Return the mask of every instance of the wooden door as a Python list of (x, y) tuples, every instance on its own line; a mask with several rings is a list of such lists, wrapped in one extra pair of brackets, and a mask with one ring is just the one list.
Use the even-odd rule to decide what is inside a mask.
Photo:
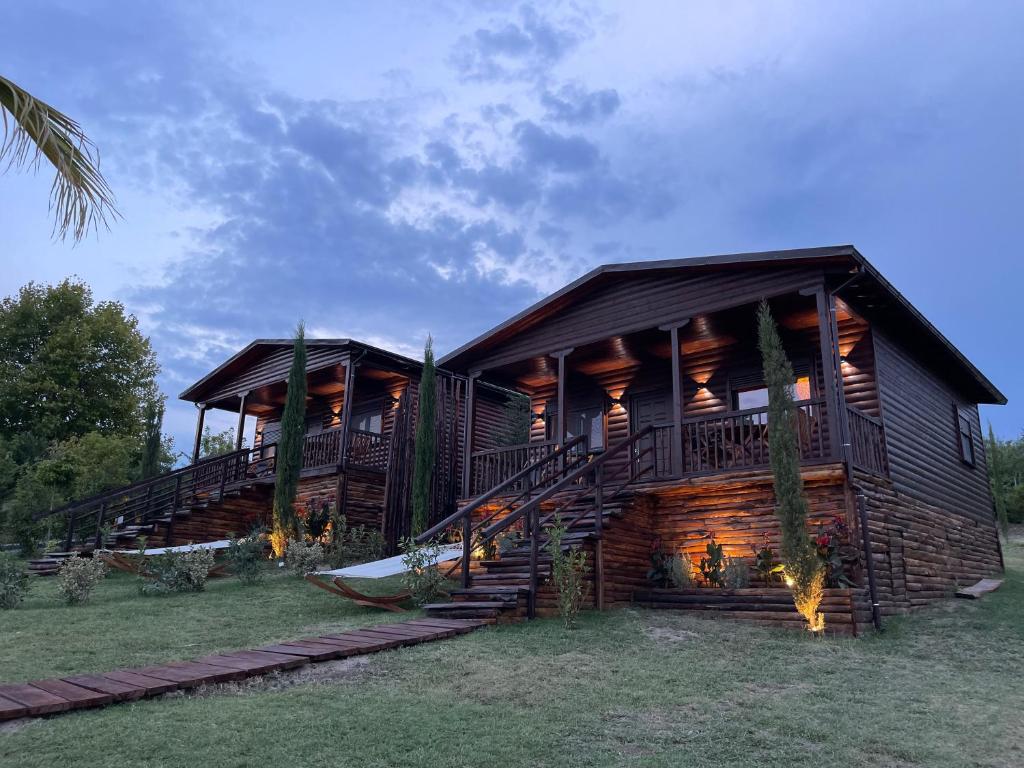
[[(672, 422), (671, 404), (672, 398), (670, 391), (655, 391), (635, 395), (630, 398), (631, 409), (630, 414), (630, 433), (634, 433), (650, 425), (664, 425)], [(654, 435), (648, 435), (639, 442), (635, 449), (635, 455), (642, 458), (642, 464), (646, 465), (651, 459), (650, 454), (645, 452), (656, 447), (655, 464), (656, 476), (662, 477), (671, 475), (672, 464), (670, 430), (660, 430)]]

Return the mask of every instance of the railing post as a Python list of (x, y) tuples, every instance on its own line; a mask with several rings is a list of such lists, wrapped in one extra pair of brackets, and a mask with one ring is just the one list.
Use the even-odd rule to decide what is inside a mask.
[(604, 610), (603, 545), (602, 539), (603, 523), (603, 508), (604, 496), (603, 487), (604, 463), (597, 467), (595, 474), (595, 531), (596, 535), (594, 573), (597, 610)]
[(76, 519), (75, 511), (71, 510), (68, 514), (67, 533), (66, 531), (64, 551), (69, 552), (72, 545), (74, 528)]
[(536, 600), (539, 581), (538, 576), (539, 533), (539, 505), (537, 505), (529, 512), (530, 518), (531, 543), (530, 556), (530, 569), (528, 603), (528, 618), (532, 619), (536, 617)]
[(171, 500), (170, 513), (165, 540), (165, 546), (169, 546), (172, 540), (175, 517), (178, 506), (181, 481), (182, 474), (178, 474), (175, 479), (174, 491)]
[(106, 508), (106, 501), (102, 501), (100, 505), (96, 520), (96, 529), (94, 539), (94, 548), (99, 549), (102, 542), (102, 533), (101, 529), (103, 524)]
[(219, 500), (223, 501), (228, 465), (228, 460), (222, 460), (220, 463), (220, 473), (219, 496)]
[(472, 531), (471, 514), (467, 514), (463, 519), (463, 530), (462, 528), (463, 542), (462, 575), (462, 585), (464, 589), (470, 587), (470, 563), (472, 551), (471, 537)]

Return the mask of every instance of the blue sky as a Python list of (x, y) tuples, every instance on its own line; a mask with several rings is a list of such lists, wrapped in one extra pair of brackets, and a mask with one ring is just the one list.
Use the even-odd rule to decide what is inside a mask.
[(74, 273), (91, 283), (98, 297), (122, 300), (154, 341), (170, 406), (165, 426), (185, 448), (195, 419), (191, 407), (173, 401), (179, 391), (255, 337), (286, 337), (301, 317), (312, 335), (359, 338), (417, 356), (429, 332), (442, 354), (599, 263), (852, 242), (1008, 395), (1011, 405), (982, 411), (1004, 437), (1024, 428), (1020, 348), (1023, 226), (1019, 190), (1024, 169), (1023, 5), (1013, 2), (454, 3), (59, 2), (8, 0), (0, 11), (4, 37), (0, 72), (81, 121), (97, 144), (125, 220), (76, 248), (49, 240), (48, 173), (0, 177), (3, 295), (30, 280), (53, 282)]

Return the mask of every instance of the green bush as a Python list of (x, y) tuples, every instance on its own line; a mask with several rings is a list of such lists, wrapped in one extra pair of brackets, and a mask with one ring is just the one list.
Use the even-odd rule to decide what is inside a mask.
[(587, 553), (575, 545), (564, 551), (562, 545), (567, 528), (557, 516), (554, 525), (549, 528), (546, 548), (552, 559), (552, 581), (558, 593), (558, 608), (566, 628), (573, 628), (578, 614), (585, 600), (588, 586), (586, 581)]
[(444, 593), (444, 576), (436, 565), (442, 545), (435, 540), (419, 545), (411, 538), (400, 543), (404, 554), (402, 561), (407, 570), (402, 577), (403, 585), (411, 594), (413, 602), (417, 605), (426, 605)]
[(692, 586), (691, 564), (687, 553), (673, 554), (666, 550), (660, 536), (652, 542), (650, 554), (651, 566), (647, 573), (647, 579), (658, 586), (665, 587), (671, 586), (680, 589), (684, 589)]
[(225, 557), (233, 574), (241, 581), (246, 584), (257, 584), (262, 581), (266, 573), (264, 550), (265, 552), (265, 542), (262, 530), (256, 529), (245, 538), (235, 538), (233, 534), (229, 537), (229, 543)]
[(723, 587), (722, 569), (724, 565), (723, 547), (715, 542), (713, 536), (706, 546), (707, 557), (702, 557), (699, 563), (699, 569), (703, 578), (708, 586), (717, 587)]
[(302, 577), (317, 570), (324, 561), (325, 554), (323, 546), (317, 542), (308, 543), (300, 540), (291, 540), (287, 546), (285, 556), (286, 567), (297, 577)]
[(58, 591), (62, 598), (69, 604), (82, 604), (88, 601), (94, 588), (102, 581), (106, 574), (106, 566), (102, 561), (92, 558), (86, 558), (76, 555), (65, 560), (61, 565), (58, 572)]
[(18, 606), (27, 594), (29, 587), (29, 577), (25, 569), (24, 563), (10, 554), (0, 552), (0, 609), (12, 609)]
[(743, 558), (727, 556), (724, 561), (724, 565), (722, 569), (722, 580), (723, 586), (727, 589), (740, 589), (749, 587), (750, 581), (750, 570), (748, 565)]
[(1010, 489), (1006, 496), (1006, 509), (1007, 519), (1009, 523), (1018, 524), (1024, 523), (1024, 485), (1019, 485)]
[(374, 561), (383, 558), (386, 551), (386, 542), (381, 531), (361, 525), (352, 528), (348, 527), (345, 515), (335, 514), (331, 521), (331, 540), (325, 551), (326, 561), (334, 568)]
[(158, 595), (172, 593), (200, 592), (204, 590), (210, 568), (215, 564), (215, 554), (213, 550), (197, 548), (182, 552), (169, 552), (148, 558), (145, 564), (145, 570), (141, 573), (140, 592), (145, 595)]

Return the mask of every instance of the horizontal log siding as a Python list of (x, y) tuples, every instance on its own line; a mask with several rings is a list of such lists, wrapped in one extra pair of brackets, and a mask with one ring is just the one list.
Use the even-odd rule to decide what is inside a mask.
[[(342, 511), (346, 516), (347, 522), (350, 527), (361, 525), (377, 530), (381, 529), (384, 501), (384, 477), (379, 473), (350, 470), (347, 485), (344, 491), (345, 507)], [(339, 473), (300, 479), (295, 505), (296, 509), (304, 509), (307, 502), (314, 498), (334, 498), (337, 505), (341, 489)]]
[(857, 471), (854, 482), (867, 498), (867, 509), (878, 595), (882, 613), (888, 615), (904, 613), (938, 598), (947, 597), (956, 589), (998, 572), (1001, 567), (996, 528), (993, 521), (980, 521), (918, 500), (896, 490), (892, 481)]
[[(712, 535), (727, 555), (742, 558), (753, 566), (753, 547), (761, 547), (766, 533), (775, 553), (781, 552), (781, 532), (776, 514), (773, 480), (769, 470), (702, 477), (644, 491), (653, 497), (652, 529), (670, 551), (682, 551), (689, 555), (692, 566), (696, 568)], [(824, 467), (803, 469), (805, 489), (810, 506), (810, 526), (819, 521), (826, 523), (839, 515), (853, 527), (853, 520), (847, 504), (845, 476), (841, 465), (828, 465)]]
[(806, 267), (758, 269), (750, 268), (696, 276), (679, 274), (639, 275), (617, 275), (615, 280), (512, 337), (499, 341), (489, 354), (481, 352), (481, 358), (464, 361), (466, 366), (486, 370), (505, 363), (553, 353), (557, 350), (580, 345), (618, 335), (648, 329), (673, 320), (757, 300), (761, 297), (776, 295), (807, 286), (822, 279), (822, 270)]
[(838, 322), (840, 352), (847, 359), (842, 364), (843, 388), (847, 405), (858, 409), (872, 416), (878, 417), (880, 412), (872, 336), (868, 324), (857, 317), (848, 317)]
[[(987, 478), (985, 451), (977, 405), (967, 402), (937, 375), (913, 359), (908, 352), (892, 342), (886, 334), (875, 328), (874, 344), (891, 477), (896, 490), (939, 508), (985, 523), (992, 523), (993, 505)], [(968, 411), (973, 424), (976, 465), (972, 468), (961, 461), (953, 408), (954, 403)]]
[(504, 399), (496, 393), (488, 392), (485, 388), (477, 386), (474, 396), (474, 415), (473, 422), (472, 451), (491, 450), (499, 447), (499, 437), (506, 428), (506, 415), (504, 405)]

